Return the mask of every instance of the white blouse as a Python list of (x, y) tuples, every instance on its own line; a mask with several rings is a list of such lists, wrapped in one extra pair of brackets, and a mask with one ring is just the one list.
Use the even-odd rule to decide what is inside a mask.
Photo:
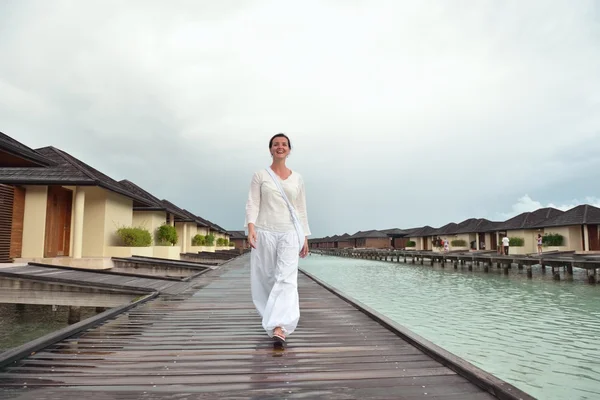
[[(265, 168), (264, 169), (254, 173), (251, 183), (248, 200), (246, 206), (246, 217), (245, 228), (251, 222), (258, 228), (278, 232), (294, 231), (295, 229), (288, 207), (278, 188)], [(283, 180), (276, 175), (285, 192), (288, 199), (294, 207), (301, 223), (306, 236), (311, 235), (307, 218), (306, 203), (304, 183), (302, 177), (299, 173), (292, 171), (292, 173), (287, 179)]]

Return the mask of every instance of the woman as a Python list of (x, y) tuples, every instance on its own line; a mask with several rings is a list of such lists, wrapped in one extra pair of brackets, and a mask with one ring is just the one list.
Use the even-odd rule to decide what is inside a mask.
[[(268, 145), (272, 159), (270, 170), (264, 169), (253, 174), (246, 206), (246, 223), (249, 243), (251, 247), (251, 289), (253, 302), (262, 319), (262, 325), (269, 337), (273, 338), (276, 344), (285, 345), (287, 336), (295, 331), (300, 315), (297, 282), (299, 256), (303, 258), (308, 254), (308, 241), (307, 237), (310, 233), (307, 217), (304, 181), (298, 172), (290, 170), (285, 164), (292, 148), (290, 140), (285, 134), (279, 133), (272, 137)], [(292, 218), (294, 211), (300, 226), (295, 225)], [(287, 199), (293, 208), (290, 208), (279, 187), (283, 189)]]
[(541, 234), (538, 234), (537, 239), (537, 245), (538, 255), (542, 255), (542, 247), (543, 243), (542, 242), (542, 238)]

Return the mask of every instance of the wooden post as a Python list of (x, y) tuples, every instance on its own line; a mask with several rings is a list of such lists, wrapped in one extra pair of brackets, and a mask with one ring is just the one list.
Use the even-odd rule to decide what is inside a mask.
[(591, 284), (596, 284), (596, 278), (595, 273), (596, 273), (595, 269), (591, 269), (587, 270), (588, 279), (588, 283)]
[(557, 281), (560, 281), (560, 268), (556, 268), (556, 270), (553, 266), (552, 269), (553, 279)]
[(468, 270), (471, 271), (473, 270), (473, 263), (469, 263), (471, 264), (468, 264)]
[(523, 269), (523, 264), (519, 263), (518, 265), (518, 269), (521, 270)]
[(485, 264), (487, 265), (484, 265), (484, 272), (487, 273), (489, 272), (489, 265)]
[(532, 267), (529, 263), (527, 266), (527, 276), (530, 280), (532, 277)]
[(504, 274), (504, 275), (508, 275), (509, 273), (509, 269), (508, 264), (504, 264), (503, 270)]
[(573, 275), (573, 265), (571, 264), (569, 265), (567, 265), (567, 274), (569, 275)]

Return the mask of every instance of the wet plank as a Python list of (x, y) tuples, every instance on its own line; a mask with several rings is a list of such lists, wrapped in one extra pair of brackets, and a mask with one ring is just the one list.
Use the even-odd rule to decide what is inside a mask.
[(104, 273), (98, 270), (72, 270), (38, 266), (27, 265), (4, 268), (0, 271), (0, 276), (4, 276), (14, 278), (31, 279), (68, 284), (92, 286), (103, 288), (112, 288), (153, 291), (157, 291), (163, 294), (170, 295), (174, 295), (182, 293), (191, 287), (191, 282), (182, 282), (153, 278), (134, 277)]
[(11, 365), (0, 372), (0, 397), (26, 399), (42, 398), (55, 399), (94, 397), (102, 393), (116, 399), (165, 399), (192, 398), (310, 398), (345, 399), (351, 398), (444, 399), (482, 400), (496, 398), (439, 361), (424, 353), (392, 331), (304, 275), (299, 276), (301, 319), (297, 330), (289, 339), (289, 346), (283, 351), (274, 349), (271, 341), (263, 331), (250, 297), (248, 256), (244, 256), (193, 280), (176, 296), (161, 296), (81, 334), (63, 340)]

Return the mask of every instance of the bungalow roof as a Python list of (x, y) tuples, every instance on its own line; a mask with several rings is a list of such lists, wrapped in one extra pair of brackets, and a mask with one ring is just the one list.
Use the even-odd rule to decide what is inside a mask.
[[(45, 157), (41, 154), (29, 147), (9, 136), (1, 132), (0, 133), (0, 151), (10, 154), (18, 159), (22, 159), (34, 164), (36, 166), (47, 167), (55, 164), (53, 162)], [(5, 167), (12, 167), (12, 165), (5, 165)]]
[(451, 222), (433, 231), (428, 233), (428, 236), (435, 235), (444, 235), (453, 234), (456, 229), (458, 226), (458, 224)]
[(0, 168), (0, 183), (17, 184), (45, 185), (99, 186), (106, 189), (125, 196), (134, 200), (134, 206), (145, 205), (150, 206), (151, 202), (146, 199), (131, 192), (121, 185), (115, 180), (64, 151), (51, 146), (42, 148), (36, 150), (37, 153), (52, 161), (53, 165), (46, 167), (30, 167)]
[(246, 235), (245, 231), (228, 231), (229, 234), (231, 239), (247, 239), (247, 235)]
[(377, 230), (371, 230), (367, 231), (359, 231), (357, 232), (353, 235), (348, 238), (348, 239), (379, 238), (387, 238), (388, 236), (384, 233), (381, 232)]
[(530, 212), (524, 212), (512, 218), (497, 225), (495, 230), (508, 230), (531, 229), (549, 219), (560, 215), (564, 213), (563, 211), (550, 207), (546, 207)]
[(433, 235), (437, 230), (438, 229), (427, 225), (427, 226), (422, 227), (414, 230), (410, 233), (409, 234), (410, 237), (425, 237)]
[(170, 206), (170, 203), (165, 203), (150, 193), (134, 183), (125, 179), (118, 182), (128, 190), (133, 193), (137, 195), (145, 198), (154, 205), (150, 207), (139, 207), (139, 209), (149, 208), (153, 210), (153, 208), (167, 211), (169, 213), (173, 214), (178, 217), (183, 218), (184, 214), (179, 211), (175, 208)]
[(574, 207), (567, 211), (538, 223), (531, 227), (534, 228), (539, 228), (552, 227), (576, 225), (593, 224), (600, 224), (600, 208), (585, 204)]

